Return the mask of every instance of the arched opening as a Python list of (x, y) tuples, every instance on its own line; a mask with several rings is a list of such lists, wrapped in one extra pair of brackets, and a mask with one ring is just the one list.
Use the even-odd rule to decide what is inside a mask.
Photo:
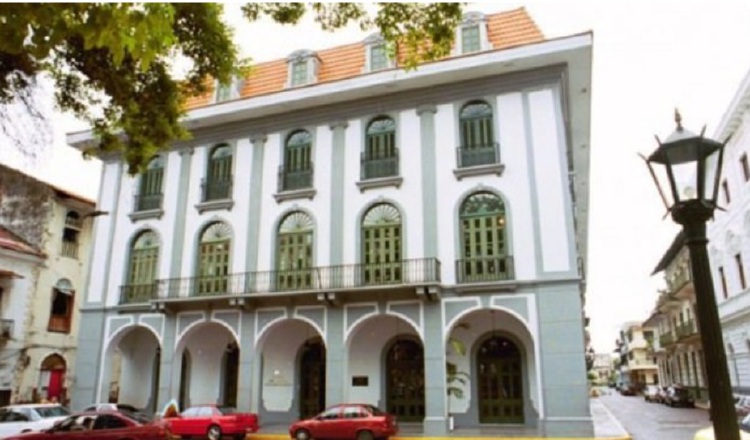
[(55, 354), (45, 357), (41, 365), (38, 387), (38, 393), (40, 398), (55, 402), (65, 403), (67, 391), (64, 386), (66, 367), (66, 362), (60, 355)]
[(299, 392), (299, 403), (300, 418), (305, 419), (313, 416), (321, 412), (325, 409), (326, 369), (326, 351), (321, 339), (319, 338), (307, 340), (303, 345), (301, 349), (299, 372), (299, 381), (300, 385)]
[(482, 343), (476, 355), (476, 375), (479, 406), (479, 423), (524, 423), (522, 358), (519, 348), (512, 340), (500, 335), (493, 335)]
[(386, 401), (387, 411), (397, 417), (399, 421), (410, 422), (421, 422), (425, 415), (424, 363), (423, 348), (420, 343), (411, 339), (397, 339), (389, 348), (386, 355)]

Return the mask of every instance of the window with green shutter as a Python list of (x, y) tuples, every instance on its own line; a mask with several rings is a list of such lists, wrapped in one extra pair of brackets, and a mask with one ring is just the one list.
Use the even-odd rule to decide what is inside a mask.
[(285, 144), (284, 151), (284, 162), (281, 176), (282, 182), (282, 186), (281, 190), (292, 190), (304, 188), (308, 188), (312, 186), (312, 163), (311, 159), (312, 149), (312, 137), (308, 131), (304, 130), (299, 130), (290, 134)]
[(221, 144), (214, 147), (210, 154), (208, 163), (207, 176), (204, 186), (204, 201), (230, 199), (232, 179), (232, 150), (230, 146), (226, 144)]
[(368, 210), (363, 219), (362, 226), (362, 245), (363, 279), (364, 285), (376, 285), (402, 282), (402, 261), (401, 240), (402, 222), (399, 210), (387, 203), (382, 203), (374, 206)]
[(462, 107), (459, 116), (460, 145), (459, 150), (459, 167), (463, 167), (490, 164), (496, 163), (499, 157), (499, 153), (493, 132), (493, 116), (492, 107), (484, 101), (472, 101)]
[(133, 241), (130, 251), (130, 256), (127, 286), (124, 288), (123, 295), (120, 302), (127, 303), (135, 303), (146, 302), (151, 299), (154, 291), (154, 283), (157, 278), (159, 250), (159, 240), (157, 234), (151, 230), (142, 231)]
[(506, 220), (505, 207), (501, 198), (489, 192), (480, 192), (471, 195), (463, 203), (460, 210), (461, 258), (458, 262), (458, 272), (459, 282), (476, 282), (508, 279), (512, 277), (512, 262), (508, 254), (506, 239)]
[(362, 160), (362, 179), (368, 179), (395, 176), (399, 175), (399, 157), (398, 150), (396, 146), (396, 126), (395, 122), (392, 118), (385, 116), (381, 116), (372, 120), (367, 126), (365, 151)]
[(163, 180), (164, 160), (162, 156), (158, 155), (150, 160), (146, 170), (141, 174), (140, 183), (140, 188), (138, 196), (137, 207), (137, 211), (144, 211), (160, 209), (162, 205), (162, 190)]
[(313, 220), (306, 214), (298, 210), (287, 215), (280, 224), (277, 239), (277, 256), (276, 260), (277, 282), (277, 290), (293, 290), (311, 288), (313, 280), (312, 257), (313, 248), (312, 244), (313, 238)]
[(231, 231), (228, 225), (222, 222), (216, 222), (207, 226), (201, 235), (198, 252), (198, 271), (195, 290), (195, 295), (213, 295), (226, 294), (228, 289), (229, 266), (231, 243)]
[(307, 84), (308, 80), (308, 60), (304, 59), (293, 62), (292, 67), (291, 84), (293, 87)]
[(375, 71), (384, 69), (389, 67), (389, 61), (387, 53), (386, 45), (384, 43), (372, 45), (369, 49), (370, 51), (370, 71)]

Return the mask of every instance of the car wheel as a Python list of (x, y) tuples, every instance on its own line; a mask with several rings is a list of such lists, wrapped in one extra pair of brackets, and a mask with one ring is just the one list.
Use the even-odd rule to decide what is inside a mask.
[(207, 435), (208, 439), (211, 440), (220, 440), (222, 435), (220, 427), (216, 425), (212, 425), (208, 428)]
[(295, 432), (295, 436), (294, 436), (296, 440), (310, 440), (310, 434), (307, 430), (303, 429), (300, 429)]
[(364, 430), (357, 433), (357, 440), (374, 440), (374, 437), (372, 432), (370, 431)]

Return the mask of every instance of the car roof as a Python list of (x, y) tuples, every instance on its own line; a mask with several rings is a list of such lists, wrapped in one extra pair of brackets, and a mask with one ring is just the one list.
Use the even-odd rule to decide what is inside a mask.
[(57, 407), (61, 407), (62, 405), (58, 403), (32, 403), (28, 404), (14, 404), (1, 407), (0, 409), (25, 408), (40, 408)]

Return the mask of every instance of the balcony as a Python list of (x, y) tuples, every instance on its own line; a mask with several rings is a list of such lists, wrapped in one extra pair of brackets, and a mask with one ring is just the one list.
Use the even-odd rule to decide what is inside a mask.
[(387, 288), (440, 283), (440, 262), (436, 259), (412, 259), (393, 263), (344, 265), (285, 270), (252, 272), (215, 276), (167, 279), (157, 281), (157, 295), (153, 298), (164, 299), (191, 298), (264, 294), (269, 293), (302, 292), (315, 293), (320, 292), (345, 291), (354, 289), (383, 287)]
[(403, 182), (403, 178), (399, 176), (399, 154), (397, 149), (393, 156), (385, 157), (368, 157), (363, 152), (361, 156), (361, 170), (360, 181), (356, 183), (362, 193), (367, 189), (390, 186), (400, 187)]
[(201, 183), (201, 202), (196, 207), (200, 213), (209, 210), (230, 209), (233, 207), (232, 194), (232, 189), (233, 181), (231, 175), (227, 178), (219, 180), (211, 180), (203, 179)]
[(7, 340), (12, 338), (14, 327), (14, 320), (10, 319), (0, 319), (0, 340)]
[(673, 334), (670, 332), (671, 333), (667, 333), (660, 335), (659, 340), (661, 346), (666, 348), (675, 342), (675, 338)]
[(76, 242), (63, 240), (61, 248), (61, 255), (67, 257), (76, 259), (78, 256), (78, 243)]
[(81, 230), (82, 228), (83, 220), (79, 217), (76, 215), (68, 215), (65, 220), (65, 227), (77, 230)]
[(312, 199), (316, 193), (313, 187), (313, 166), (311, 162), (306, 169), (295, 169), (291, 170), (284, 167), (283, 165), (279, 167), (278, 176), (278, 192), (274, 196), (277, 202), (285, 200), (304, 198)]
[(499, 257), (484, 257), (456, 260), (456, 275), (458, 284), (488, 282), (512, 280), (515, 278), (514, 271), (513, 256), (503, 256)]
[(691, 320), (687, 321), (676, 328), (677, 339), (681, 339), (686, 338), (693, 335), (697, 335), (697, 326), (695, 325), (695, 321)]
[(122, 305), (143, 304), (147, 303), (152, 299), (156, 299), (157, 287), (156, 283), (151, 284), (129, 285), (124, 285), (120, 287), (120, 299), (119, 304)]
[(159, 193), (157, 194), (138, 194), (134, 195), (134, 211), (128, 215), (133, 221), (150, 218), (160, 218), (163, 214), (162, 204), (163, 198), (163, 194)]
[(498, 142), (485, 145), (463, 146), (456, 148), (457, 158), (457, 168), (453, 173), (459, 180), (467, 176), (489, 174), (493, 174), (501, 175), (504, 170), (504, 166), (500, 162), (500, 152)]

